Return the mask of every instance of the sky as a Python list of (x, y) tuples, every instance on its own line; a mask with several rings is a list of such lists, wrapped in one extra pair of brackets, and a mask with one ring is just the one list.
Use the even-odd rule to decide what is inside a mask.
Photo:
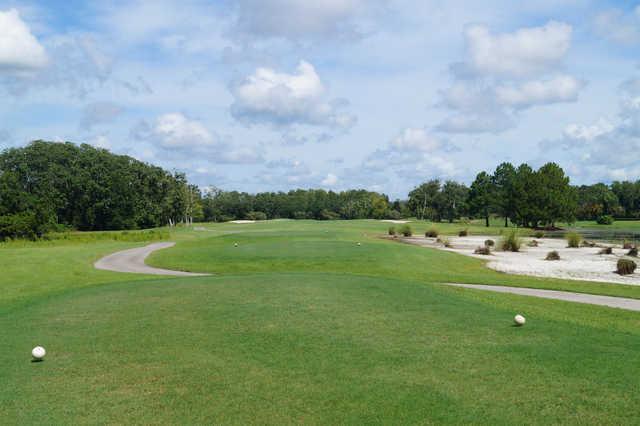
[(252, 192), (312, 188), (334, 190), (365, 188), (403, 199), (414, 186), (433, 178), (470, 183), (479, 171), (491, 170), (504, 161), (537, 167), (552, 160), (562, 166), (575, 184), (640, 179), (640, 3), (629, 1), (548, 0), (528, 1), (345, 0), (127, 1), (0, 1), (0, 149), (21, 146), (38, 139), (90, 144), (187, 174), (190, 181), (200, 186)]

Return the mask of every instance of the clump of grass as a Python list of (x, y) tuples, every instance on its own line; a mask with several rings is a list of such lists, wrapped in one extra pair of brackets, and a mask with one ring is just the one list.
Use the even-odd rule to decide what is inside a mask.
[(597, 244), (594, 242), (592, 242), (585, 240), (581, 243), (582, 248), (583, 247), (587, 247), (591, 248), (596, 247)]
[(599, 254), (604, 255), (610, 255), (614, 252), (613, 251), (611, 247), (603, 247), (599, 252)]
[(435, 228), (431, 228), (425, 232), (425, 237), (432, 238), (437, 238), (439, 234), (437, 229)]
[(632, 243), (627, 240), (624, 240), (623, 245), (623, 249), (628, 250), (632, 249), (635, 246)]
[(545, 235), (543, 231), (537, 230), (539, 231), (535, 231), (533, 235), (534, 237), (539, 239), (544, 237), (544, 235)]
[(443, 238), (442, 240), (441, 238), (441, 243), (445, 246), (443, 247), (452, 248), (452, 245), (449, 239), (447, 238)]
[(638, 251), (637, 247), (632, 247), (627, 254), (628, 256), (637, 257), (638, 257)]
[(516, 230), (512, 230), (511, 232), (504, 237), (501, 242), (500, 247), (503, 251), (519, 252), (522, 242)]
[(412, 230), (410, 226), (406, 224), (400, 227), (398, 231), (401, 234), (405, 237), (409, 237), (412, 236)]
[(546, 257), (545, 260), (550, 261), (555, 261), (560, 260), (560, 256), (558, 252), (554, 250), (554, 251), (549, 252)]
[(637, 267), (637, 265), (634, 261), (627, 259), (619, 259), (617, 263), (617, 268), (616, 272), (621, 275), (629, 275), (634, 273)]
[(468, 235), (468, 229), (464, 229), (464, 230), (459, 231), (458, 236), (461, 237), (467, 237)]
[(491, 239), (486, 239), (484, 243), (485, 247), (494, 247), (495, 245), (495, 241)]
[(489, 255), (491, 254), (490, 247), (486, 246), (482, 246), (481, 248), (480, 246), (476, 248), (474, 252), (475, 254), (484, 255)]
[(536, 240), (532, 240), (526, 245), (529, 247), (537, 247), (539, 246), (539, 242)]
[(579, 234), (575, 232), (571, 232), (566, 235), (566, 237), (569, 249), (570, 248), (579, 248), (582, 241), (582, 236)]
[(388, 235), (393, 236), (395, 236), (397, 234), (396, 229), (394, 226), (390, 226), (388, 229)]

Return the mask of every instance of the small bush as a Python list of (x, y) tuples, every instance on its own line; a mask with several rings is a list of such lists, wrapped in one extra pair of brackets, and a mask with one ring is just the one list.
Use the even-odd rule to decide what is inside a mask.
[(443, 238), (441, 241), (444, 246), (444, 247), (451, 248), (453, 247), (449, 239), (447, 238)]
[(638, 251), (637, 247), (632, 247), (627, 254), (628, 256), (637, 257), (638, 257)]
[(542, 231), (537, 231), (533, 233), (534, 237), (539, 239), (544, 237), (545, 235), (546, 234)]
[(516, 230), (512, 230), (511, 232), (504, 237), (501, 242), (500, 247), (503, 251), (519, 252), (522, 242)]
[(425, 237), (433, 238), (437, 238), (439, 234), (437, 229), (435, 228), (431, 228), (425, 232)]
[(635, 246), (632, 243), (626, 240), (623, 243), (623, 249), (628, 250), (633, 248)]
[(609, 225), (613, 224), (614, 220), (614, 218), (610, 215), (602, 215), (598, 217), (597, 216), (596, 222), (601, 225)]
[(484, 243), (485, 247), (494, 247), (495, 245), (495, 241), (491, 239), (486, 239)]
[(583, 247), (587, 247), (591, 248), (596, 247), (596, 243), (594, 242), (592, 242), (585, 240), (581, 243), (582, 248)]
[(409, 237), (412, 236), (412, 230), (410, 226), (406, 224), (404, 225), (402, 225), (397, 231), (405, 237)]
[(634, 261), (627, 259), (619, 259), (617, 263), (617, 270), (616, 272), (621, 275), (629, 275), (634, 273), (636, 269), (637, 265)]
[(258, 221), (263, 220), (267, 220), (267, 216), (264, 212), (258, 211), (251, 211), (246, 214), (245, 218), (248, 220), (253, 220)]
[(611, 255), (613, 252), (611, 247), (604, 247), (606, 248), (602, 248), (599, 252), (599, 254), (604, 255)]
[(545, 260), (550, 261), (555, 261), (560, 260), (560, 256), (558, 252), (554, 250), (554, 251), (549, 252), (546, 257)]
[(474, 252), (475, 254), (484, 255), (490, 255), (491, 253), (490, 249), (488, 246), (484, 246), (482, 247), (477, 247)]
[(580, 234), (573, 232), (571, 232), (566, 235), (566, 237), (569, 249), (570, 248), (579, 248), (582, 240), (582, 236)]
[(464, 229), (464, 230), (459, 231), (458, 236), (460, 237), (464, 237), (468, 236), (468, 229)]
[(538, 247), (539, 245), (538, 241), (537, 240), (533, 240), (531, 241), (526, 245), (529, 247)]
[(396, 228), (393, 226), (392, 226), (388, 228), (388, 235), (395, 236), (397, 232), (396, 233)]

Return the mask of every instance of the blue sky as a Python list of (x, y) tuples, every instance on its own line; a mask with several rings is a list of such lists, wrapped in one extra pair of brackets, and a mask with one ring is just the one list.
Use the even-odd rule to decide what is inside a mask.
[(35, 139), (89, 143), (188, 174), (190, 180), (200, 185), (251, 191), (320, 187), (328, 189), (367, 188), (402, 198), (416, 184), (431, 178), (453, 179), (469, 183), (480, 170), (490, 170), (503, 161), (536, 165), (556, 160), (578, 184), (640, 177), (640, 3), (571, 0), (526, 2), (500, 1), (326, 0), (322, 2), (291, 0), (81, 2), (77, 1), (16, 2), (0, 0), (0, 148), (23, 145)]

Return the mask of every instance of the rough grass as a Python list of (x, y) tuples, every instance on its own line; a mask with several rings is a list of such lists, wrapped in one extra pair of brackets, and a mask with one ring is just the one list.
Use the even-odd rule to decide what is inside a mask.
[(581, 245), (582, 240), (582, 236), (579, 234), (575, 232), (568, 232), (566, 236), (567, 243), (569, 248), (579, 248)]
[(500, 243), (500, 249), (504, 251), (517, 252), (519, 251), (522, 243), (522, 241), (518, 233), (519, 232), (515, 230), (511, 230), (507, 235), (503, 237)]

